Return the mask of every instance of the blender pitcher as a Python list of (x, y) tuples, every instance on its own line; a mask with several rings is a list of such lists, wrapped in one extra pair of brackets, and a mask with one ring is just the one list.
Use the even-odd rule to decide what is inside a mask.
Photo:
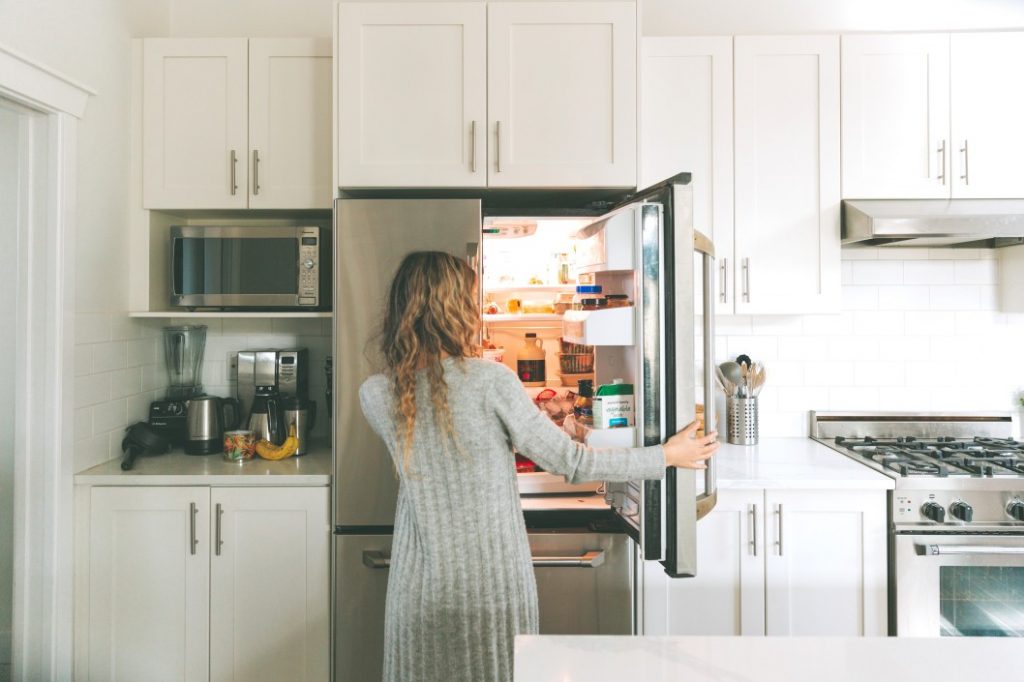
[(167, 398), (171, 400), (186, 399), (204, 394), (202, 383), (202, 367), (207, 327), (203, 325), (184, 325), (163, 327), (165, 358), (169, 382)]

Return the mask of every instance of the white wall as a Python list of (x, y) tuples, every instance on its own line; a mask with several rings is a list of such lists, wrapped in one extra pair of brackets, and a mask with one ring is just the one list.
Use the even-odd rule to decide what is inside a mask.
[[(8, 390), (0, 390), (0, 681), (10, 679), (13, 578), (13, 519), (14, 439), (15, 435), (14, 408), (15, 397), (9, 389), (15, 383), (15, 360), (12, 336), (4, 335), (0, 344), (0, 386)], [(18, 115), (0, 105), (0, 256), (0, 319), (13, 320), (16, 314), (16, 288), (18, 272), (17, 254), (18, 142)]]
[(1019, 0), (640, 0), (642, 4), (642, 34), (653, 36), (713, 35), (877, 31), (934, 31), (1024, 28), (1024, 3)]
[(808, 410), (1010, 411), (1014, 394), (1024, 385), (1024, 364), (1005, 360), (1016, 355), (1024, 337), (1024, 314), (1002, 314), (996, 311), (997, 261), (993, 250), (911, 249), (847, 249), (843, 251), (842, 313), (834, 315), (792, 316), (733, 316), (717, 318), (717, 356), (720, 361), (745, 353), (765, 363), (769, 377), (760, 398), (761, 436), (803, 436), (808, 434)]
[(134, 380), (137, 374), (129, 364), (129, 341), (137, 341), (150, 332), (127, 319), (127, 198), (129, 159), (130, 38), (167, 33), (168, 0), (38, 0), (0, 2), (0, 42), (96, 90), (78, 127), (78, 159), (76, 266), (76, 335), (75, 424), (77, 439), (73, 465), (76, 471), (107, 458), (129, 419), (128, 399), (143, 392)]

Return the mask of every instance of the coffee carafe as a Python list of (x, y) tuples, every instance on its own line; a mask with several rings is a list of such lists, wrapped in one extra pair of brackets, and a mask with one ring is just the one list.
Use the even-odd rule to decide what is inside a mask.
[(282, 444), (287, 436), (285, 432), (284, 417), (279, 397), (276, 393), (270, 393), (260, 392), (254, 398), (247, 428), (253, 432), (257, 440), (266, 440), (278, 445)]
[(287, 433), (294, 425), (298, 442), (298, 446), (294, 454), (298, 456), (306, 454), (310, 451), (310, 441), (312, 429), (315, 425), (316, 415), (316, 402), (294, 397), (288, 397), (282, 403), (284, 414), (284, 428)]

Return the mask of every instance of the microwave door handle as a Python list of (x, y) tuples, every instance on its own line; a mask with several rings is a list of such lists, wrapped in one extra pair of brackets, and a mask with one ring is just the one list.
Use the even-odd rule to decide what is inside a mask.
[[(702, 255), (702, 284), (703, 360), (704, 430), (708, 434), (715, 428), (714, 397), (714, 323), (715, 315), (714, 304), (715, 264), (714, 246), (711, 240), (702, 233), (694, 231), (694, 250)], [(714, 456), (706, 461), (706, 468), (704, 472), (704, 482), (705, 492), (697, 497), (697, 520), (705, 517), (717, 504), (717, 465)]]
[(1024, 546), (1010, 546), (988, 545), (983, 544), (961, 545), (919, 544), (916, 547), (918, 554), (928, 556), (957, 555), (995, 556), (1002, 555), (1024, 555)]

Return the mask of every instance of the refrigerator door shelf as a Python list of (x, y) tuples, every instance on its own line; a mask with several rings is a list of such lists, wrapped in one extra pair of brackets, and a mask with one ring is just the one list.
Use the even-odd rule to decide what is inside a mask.
[(579, 272), (584, 273), (623, 271), (630, 271), (636, 269), (634, 252), (635, 236), (641, 216), (636, 206), (629, 206), (581, 229), (577, 235), (576, 256), (576, 267)]
[(626, 306), (592, 311), (583, 311), (571, 310), (566, 312), (563, 318), (563, 337), (567, 342), (593, 346), (632, 346), (635, 342), (634, 306)]
[(591, 447), (600, 448), (629, 448), (637, 446), (637, 430), (636, 426), (601, 429), (597, 429), (584, 425), (580, 425), (576, 423), (573, 415), (568, 415), (564, 420), (562, 428), (575, 440), (582, 442)]

